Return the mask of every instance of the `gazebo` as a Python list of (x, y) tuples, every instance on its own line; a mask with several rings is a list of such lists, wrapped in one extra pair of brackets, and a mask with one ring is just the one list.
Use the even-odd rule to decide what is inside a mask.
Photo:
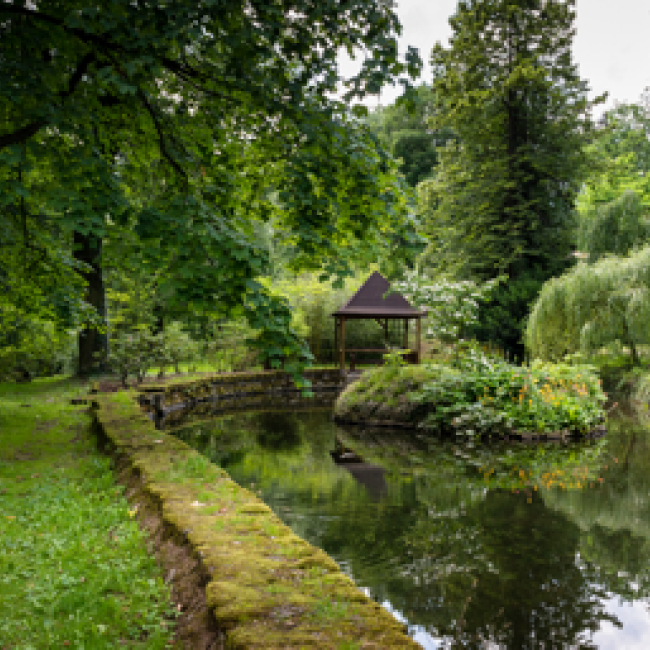
[[(413, 308), (405, 298), (396, 291), (386, 295), (390, 290), (390, 284), (379, 272), (374, 272), (345, 305), (333, 313), (335, 320), (335, 336), (334, 351), (339, 354), (341, 372), (345, 371), (345, 357), (346, 351), (350, 353), (365, 352), (376, 352), (385, 353), (386, 349), (346, 348), (345, 343), (345, 321), (352, 319), (373, 319), (383, 325), (384, 331), (384, 342), (387, 343), (388, 329), (388, 321), (393, 320), (401, 321), (403, 325), (403, 349), (409, 349), (409, 321), (414, 318), (417, 324), (416, 331), (416, 345), (413, 353), (408, 356), (408, 360), (415, 364), (420, 363), (421, 337), (421, 326), (420, 319), (427, 314)], [(354, 363), (354, 357), (352, 363), (352, 370)]]

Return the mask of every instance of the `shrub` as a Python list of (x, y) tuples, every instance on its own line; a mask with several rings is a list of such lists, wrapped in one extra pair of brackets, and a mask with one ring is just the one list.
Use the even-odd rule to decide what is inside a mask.
[(181, 323), (177, 322), (173, 322), (163, 328), (159, 364), (163, 375), (166, 364), (173, 365), (176, 373), (180, 373), (180, 364), (183, 362), (190, 362), (194, 361), (198, 358), (200, 348), (199, 343), (192, 338), (188, 332), (184, 331)]
[[(407, 402), (401, 409), (407, 420), (431, 431), (467, 436), (529, 432), (548, 433), (567, 430), (575, 435), (588, 433), (604, 420), (603, 404), (606, 399), (593, 367), (585, 365), (547, 364), (536, 362), (529, 368), (516, 366), (487, 356), (475, 345), (461, 354), (453, 365), (428, 364), (418, 367), (386, 367), (364, 374), (361, 379), (346, 390), (337, 404), (337, 414), (346, 419), (346, 410), (365, 414), (364, 404), (375, 404), (380, 413), (382, 405)], [(394, 419), (395, 414), (387, 413), (387, 419)]]
[[(365, 275), (348, 279), (341, 288), (336, 288), (329, 284), (319, 281), (316, 274), (303, 274), (294, 278), (274, 282), (272, 287), (273, 291), (287, 298), (293, 310), (293, 327), (306, 341), (311, 352), (319, 363), (335, 361), (334, 340), (334, 320), (332, 314), (346, 303), (359, 288), (365, 279)], [(347, 320), (345, 329), (346, 347), (353, 348), (384, 348), (384, 329), (374, 320)], [(400, 336), (389, 327), (388, 343), (401, 345)], [(376, 354), (358, 353), (356, 362), (361, 362), (369, 356), (376, 358)]]
[(650, 342), (650, 299), (650, 245), (627, 257), (619, 258), (615, 257), (605, 258), (593, 264), (580, 263), (569, 272), (545, 283), (529, 317), (526, 332), (526, 345), (536, 357), (552, 360), (562, 359), (565, 354), (577, 352), (592, 353), (605, 346), (623, 344), (629, 351), (632, 362), (637, 366), (640, 362), (638, 346)]
[(15, 323), (11, 330), (6, 329), (0, 339), (0, 380), (29, 380), (33, 377), (54, 375), (63, 372), (72, 372), (75, 368), (77, 355), (76, 334), (73, 330), (59, 330), (53, 322), (36, 319), (23, 319)]
[(160, 365), (160, 359), (164, 357), (164, 347), (162, 335), (153, 335), (148, 329), (144, 328), (128, 333), (121, 333), (110, 341), (108, 360), (110, 368), (119, 375), (122, 385), (126, 388), (129, 375), (135, 375), (137, 382), (141, 383), (148, 370), (155, 365)]
[(227, 321), (218, 324), (211, 340), (205, 344), (204, 355), (218, 371), (231, 371), (236, 372), (251, 369), (259, 363), (258, 352), (249, 346), (248, 341), (255, 337), (255, 332), (244, 319)]
[(593, 367), (584, 365), (550, 364), (537, 361), (529, 368), (515, 366), (504, 361), (488, 358), (473, 348), (470, 353), (462, 356), (458, 363), (459, 375), (443, 377), (438, 381), (425, 384), (414, 400), (436, 406), (429, 412), (424, 427), (465, 435), (519, 432), (547, 433), (567, 430), (573, 433), (587, 434), (605, 419), (602, 404), (607, 400)]

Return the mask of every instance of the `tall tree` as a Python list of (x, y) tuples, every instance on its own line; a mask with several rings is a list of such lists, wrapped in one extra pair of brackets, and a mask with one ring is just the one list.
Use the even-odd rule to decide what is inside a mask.
[[(245, 303), (251, 324), (261, 332), (258, 342), (270, 356), (301, 355), (301, 346), (289, 327), (290, 311), (255, 281), (266, 265), (266, 252), (256, 244), (251, 223), (278, 213), (267, 199), (270, 185), (281, 191), (282, 225), (300, 252), (294, 263), (344, 275), (348, 261), (357, 254), (368, 257), (405, 227), (404, 196), (391, 165), (375, 148), (367, 132), (352, 123), (345, 104), (332, 98), (339, 82), (336, 60), (340, 47), (370, 52), (357, 75), (347, 81), (347, 101), (378, 90), (384, 81), (420, 68), (417, 53), (410, 51), (405, 64), (398, 61), (396, 39), (401, 29), (390, 2), (313, 3), (308, 0), (125, 2), (110, 0), (93, 7), (79, 0), (53, 0), (47, 3), (16, 0), (0, 2), (0, 192), (3, 208), (16, 215), (23, 200), (35, 209), (31, 215), (33, 229), (51, 221), (69, 247), (66, 254), (43, 247), (45, 260), (61, 278), (69, 268), (86, 277), (86, 302), (101, 311), (100, 245), (109, 230), (135, 216), (139, 234), (153, 258), (160, 247), (173, 251), (165, 289), (178, 306), (225, 311)], [(30, 174), (17, 175), (23, 160), (51, 171), (48, 191)], [(92, 335), (81, 338), (81, 371), (91, 370)], [(3, 254), (0, 266), (7, 277), (18, 272), (13, 257)], [(156, 187), (149, 197), (144, 188)]]
[(430, 263), (465, 277), (491, 278), (505, 271), (511, 280), (497, 291), (489, 308), (483, 308), (478, 337), (493, 338), (521, 354), (521, 323), (542, 282), (565, 268), (571, 248), (571, 221), (585, 161), (583, 146), (591, 125), (586, 83), (580, 79), (571, 55), (575, 0), (460, 0), (456, 14), (450, 20), (453, 33), (447, 48), (438, 43), (432, 51), (433, 95), (436, 100), (434, 126), (450, 126), (456, 136), (441, 155), (441, 169), (436, 182), (432, 229), (442, 233), (443, 254), (431, 250)]
[(382, 145), (391, 155), (400, 160), (399, 169), (404, 175), (408, 184), (415, 188), (421, 181), (433, 174), (438, 162), (438, 149), (442, 148), (451, 136), (449, 129), (433, 130), (429, 123), (434, 104), (431, 87), (424, 83), (406, 97), (399, 98), (393, 105), (377, 108), (364, 119), (366, 123), (379, 140)]

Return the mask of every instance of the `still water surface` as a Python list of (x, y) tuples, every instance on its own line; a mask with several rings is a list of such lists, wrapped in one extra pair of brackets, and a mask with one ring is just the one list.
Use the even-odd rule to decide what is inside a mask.
[[(629, 420), (614, 421), (606, 438), (574, 445), (540, 444), (463, 445), (453, 441), (418, 439), (402, 432), (341, 428), (332, 422), (330, 409), (308, 411), (244, 412), (184, 426), (174, 432), (227, 470), (234, 480), (253, 489), (297, 534), (329, 553), (365, 592), (406, 623), (412, 636), (425, 648), (587, 648), (648, 649), (650, 645), (650, 432)], [(331, 452), (353, 452), (364, 462), (336, 464)]]

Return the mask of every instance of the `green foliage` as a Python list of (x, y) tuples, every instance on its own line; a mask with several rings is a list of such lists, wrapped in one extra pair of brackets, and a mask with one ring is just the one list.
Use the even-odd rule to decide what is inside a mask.
[(529, 368), (516, 366), (490, 356), (475, 344), (464, 347), (450, 365), (440, 364), (425, 364), (415, 367), (385, 367), (364, 373), (360, 379), (349, 386), (336, 401), (336, 416), (345, 420), (394, 420), (420, 427), (432, 432), (462, 436), (500, 436), (529, 432), (546, 434), (564, 432), (576, 435), (588, 433), (604, 420), (605, 413), (602, 406), (606, 399), (594, 368), (586, 365), (550, 364), (536, 362)]
[(450, 21), (453, 31), (448, 50), (438, 43), (431, 54), (434, 71), (433, 93), (437, 111), (432, 125), (450, 125), (459, 139), (450, 142), (441, 157), (441, 170), (438, 181), (438, 222), (447, 225), (455, 241), (455, 255), (460, 255), (468, 272), (491, 276), (499, 270), (508, 272), (519, 258), (536, 259), (547, 265), (569, 253), (569, 221), (585, 160), (581, 149), (590, 126), (586, 88), (571, 61), (571, 32), (574, 16), (573, 1), (550, 3), (535, 1), (484, 0), (470, 3), (462, 2)]
[[(208, 313), (224, 319), (245, 304), (251, 327), (261, 332), (256, 341), (268, 357), (303, 356), (285, 305), (270, 296), (255, 279), (268, 271), (269, 255), (256, 238), (260, 224), (274, 222), (278, 238), (286, 238), (294, 248), (294, 268), (323, 268), (333, 275), (346, 275), (350, 261), (375, 259), (394, 241), (403, 241), (402, 250), (418, 243), (408, 216), (407, 196), (394, 164), (377, 147), (368, 130), (351, 117), (346, 104), (334, 98), (340, 82), (346, 83), (346, 101), (377, 92), (384, 82), (419, 72), (420, 58), (412, 51), (400, 62), (396, 40), (401, 28), (391, 5), (356, 1), (343, 5), (298, 1), (289, 6), (255, 2), (244, 11), (235, 3), (127, 4), (112, 0), (97, 8), (72, 0), (44, 4), (0, 3), (0, 110), (5, 121), (0, 141), (0, 206), (8, 224), (0, 235), (0, 281), (7, 304), (39, 312), (41, 302), (28, 299), (42, 287), (44, 296), (62, 295), (77, 325), (92, 325), (92, 313), (103, 318), (101, 286), (84, 286), (92, 269), (98, 279), (104, 260), (119, 267), (111, 298), (122, 314), (125, 328), (141, 326), (138, 302), (126, 298), (132, 266), (147, 267), (131, 284), (145, 288), (147, 304), (174, 316)], [(358, 75), (341, 81), (336, 68), (339, 49), (368, 52)]]
[[(33, 377), (73, 371), (75, 364), (75, 351), (76, 337), (74, 332), (58, 329), (52, 320), (42, 320), (24, 315), (20, 316), (13, 310), (9, 309), (4, 312), (4, 327), (0, 336), (0, 379), (28, 380)], [(9, 317), (13, 312), (14, 318)]]
[(599, 204), (589, 211), (583, 211), (580, 216), (577, 242), (580, 253), (586, 255), (590, 262), (596, 262), (604, 256), (610, 254), (624, 256), (650, 242), (650, 204), (644, 203), (640, 195), (632, 190), (625, 190), (620, 196), (607, 203)]
[(647, 206), (650, 200), (650, 93), (646, 91), (637, 103), (619, 105), (602, 115), (587, 151), (592, 160), (590, 174), (578, 199), (579, 210), (584, 218), (602, 206), (618, 199), (626, 192), (631, 192), (639, 196)]
[(456, 342), (470, 327), (478, 322), (478, 310), (480, 301), (489, 301), (491, 294), (504, 278), (498, 278), (479, 285), (471, 281), (455, 281), (442, 277), (430, 278), (416, 271), (406, 273), (405, 280), (393, 283), (393, 288), (403, 294), (412, 305), (427, 312), (426, 334), (443, 341)]
[(526, 326), (527, 318), (543, 284), (542, 278), (547, 274), (542, 270), (533, 268), (522, 273), (515, 278), (501, 283), (491, 292), (489, 302), (484, 300), (480, 302), (477, 322), (469, 328), (468, 335), (482, 341), (490, 341), (497, 344), (520, 362), (524, 359), (523, 332)]
[(650, 247), (646, 247), (625, 258), (607, 257), (592, 265), (581, 263), (565, 274), (546, 283), (543, 287), (530, 315), (526, 330), (526, 345), (534, 356), (544, 359), (561, 359), (565, 354), (580, 351), (591, 354), (604, 346), (620, 344), (626, 347), (634, 365), (640, 362), (638, 346), (649, 341), (650, 331), (647, 326), (650, 319), (648, 293), (650, 286)]
[[(162, 333), (162, 343), (164, 362), (171, 364), (177, 374), (180, 373), (180, 364), (183, 362), (189, 362), (194, 361), (198, 358), (200, 346), (198, 342), (192, 339), (189, 333), (184, 330), (182, 324), (177, 322), (172, 322), (166, 326)], [(158, 360), (157, 365), (163, 366), (163, 360)]]
[[(364, 274), (358, 273), (354, 277), (348, 278), (340, 288), (319, 280), (317, 276), (310, 274), (303, 274), (299, 276), (272, 282), (272, 290), (287, 299), (292, 309), (292, 324), (295, 329), (306, 342), (310, 351), (319, 362), (330, 362), (334, 360), (334, 319), (332, 314), (346, 303), (359, 288), (366, 278)], [(346, 320), (346, 346), (352, 348), (384, 348), (384, 329), (374, 320), (359, 320)], [(393, 331), (389, 329), (388, 343), (400, 344)], [(357, 361), (362, 361), (366, 355), (358, 352)], [(369, 353), (376, 358), (376, 354)]]
[(392, 156), (400, 161), (398, 169), (405, 176), (407, 183), (414, 188), (423, 180), (433, 174), (438, 163), (438, 149), (442, 148), (451, 136), (449, 129), (432, 130), (428, 123), (433, 111), (433, 100), (431, 87), (423, 84), (410, 94), (411, 101), (402, 100), (385, 107), (380, 107), (368, 115), (365, 119), (366, 124), (377, 137), (382, 145)]
[(118, 374), (123, 386), (127, 386), (128, 375), (135, 375), (137, 382), (141, 383), (148, 370), (155, 365), (164, 366), (169, 359), (164, 350), (164, 342), (161, 335), (153, 335), (146, 327), (129, 333), (123, 333), (111, 340), (109, 349), (108, 362), (111, 369)]
[(404, 366), (408, 365), (403, 356), (411, 351), (407, 349), (394, 349), (389, 352), (384, 354), (383, 353), (383, 358), (384, 364), (388, 369), (398, 370)]
[(602, 404), (606, 400), (593, 367), (544, 364), (536, 362), (531, 368), (522, 368), (487, 357), (476, 348), (470, 348), (457, 362), (460, 374), (443, 376), (437, 381), (425, 383), (413, 399), (432, 409), (422, 426), (444, 432), (453, 432), (457, 435), (502, 435), (508, 432), (528, 432), (547, 433), (565, 430), (574, 434), (586, 434), (605, 419)]
[(216, 328), (211, 340), (205, 344), (205, 355), (218, 371), (239, 371), (248, 370), (259, 363), (259, 353), (251, 347), (250, 342), (254, 338), (255, 333), (244, 319), (221, 322)]
[[(531, 267), (541, 270), (541, 282), (564, 269), (572, 247), (574, 203), (588, 162), (583, 148), (591, 128), (587, 89), (570, 58), (575, 0), (548, 3), (542, 0), (482, 0), (459, 3), (456, 14), (450, 19), (452, 34), (448, 48), (438, 43), (432, 51), (434, 109), (431, 128), (450, 128), (455, 136), (440, 153), (438, 173), (421, 191), (421, 219), (430, 243), (422, 262), (426, 267), (465, 279), (489, 279), (505, 272), (512, 282), (529, 276)], [(518, 317), (526, 311), (529, 292), (518, 287), (508, 298), (522, 297), (514, 307)], [(503, 330), (518, 326), (502, 309), (497, 309), (488, 317), (498, 325), (504, 315)], [(517, 345), (520, 336), (508, 335), (507, 346)]]
[(645, 370), (635, 377), (630, 401), (640, 420), (647, 422), (650, 417), (650, 374)]

